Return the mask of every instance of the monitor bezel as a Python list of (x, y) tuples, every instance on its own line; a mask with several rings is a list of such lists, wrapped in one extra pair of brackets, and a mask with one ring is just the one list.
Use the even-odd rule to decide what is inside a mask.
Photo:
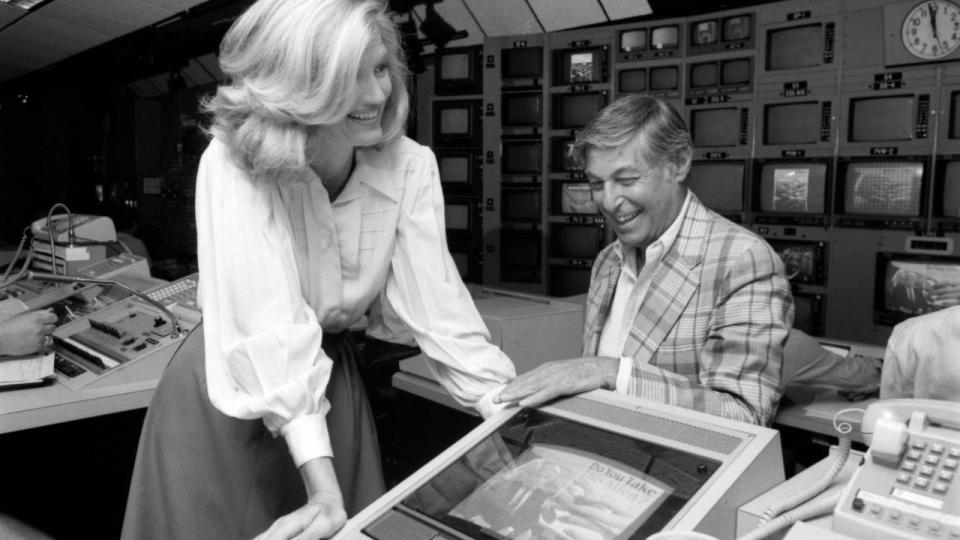
[[(834, 172), (833, 159), (825, 157), (805, 158), (792, 159), (758, 159), (753, 162), (753, 177), (750, 209), (754, 216), (757, 223), (805, 226), (821, 226), (826, 223), (833, 207), (834, 187)], [(793, 212), (778, 212), (766, 211), (762, 209), (762, 194), (763, 174), (765, 167), (781, 165), (785, 166), (792, 165), (802, 166), (805, 164), (816, 164), (825, 166), (824, 179), (824, 207), (822, 212), (809, 213)]]
[[(906, 155), (904, 156), (844, 156), (837, 158), (834, 190), (834, 224), (842, 227), (871, 228), (916, 229), (920, 226), (920, 221), (927, 216), (927, 202), (930, 180), (931, 161), (930, 156)], [(851, 165), (871, 162), (892, 162), (919, 163), (923, 165), (921, 180), (919, 214), (915, 216), (895, 216), (879, 214), (866, 214), (849, 212), (845, 207), (845, 192), (847, 171)]]
[[(478, 149), (448, 148), (439, 148), (435, 149), (438, 175), (440, 179), (443, 193), (453, 195), (480, 195), (482, 191), (482, 150)], [(468, 177), (467, 182), (450, 182), (444, 181), (440, 167), (441, 160), (447, 157), (459, 157), (466, 158), (468, 163), (467, 173)]]
[[(560, 86), (600, 84), (609, 82), (610, 61), (608, 45), (592, 45), (594, 46), (577, 47), (554, 50), (552, 55), (553, 85)], [(582, 54), (589, 53), (594, 55), (594, 61), (598, 63), (597, 77), (588, 80), (576, 81), (571, 80), (570, 73), (572, 67), (570, 61), (572, 54)]]
[[(482, 100), (475, 99), (467, 100), (435, 100), (432, 105), (432, 139), (434, 147), (481, 146), (483, 133), (482, 126)], [(466, 108), (468, 115), (468, 132), (464, 134), (445, 134), (440, 131), (441, 116), (444, 109)]]
[[(436, 52), (434, 72), (434, 86), (435, 94), (440, 96), (474, 94), (483, 94), (483, 74), (482, 70), (483, 58), (483, 46), (474, 46), (454, 47), (442, 49)], [(464, 55), (469, 59), (468, 73), (469, 77), (462, 79), (442, 79), (441, 74), (441, 66), (443, 56)]]
[(784, 266), (785, 273), (792, 284), (812, 285), (825, 286), (827, 283), (827, 244), (825, 241), (811, 240), (805, 240), (781, 238), (765, 238), (770, 245), (779, 255), (780, 249), (794, 246), (811, 249), (814, 253), (814, 267), (812, 270), (812, 276), (798, 279), (791, 279), (787, 273), (786, 268), (786, 262)]

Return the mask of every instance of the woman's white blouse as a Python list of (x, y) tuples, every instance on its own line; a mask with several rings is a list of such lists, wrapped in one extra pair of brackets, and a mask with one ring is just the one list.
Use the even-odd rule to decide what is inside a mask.
[(212, 404), (227, 415), (243, 419), (260, 418), (274, 435), (283, 434), (297, 467), (313, 458), (332, 455), (325, 418), (329, 405), (324, 395), (333, 363), (321, 348), (323, 333), (343, 331), (371, 310), (370, 331), (384, 338), (398, 329), (408, 330), (427, 357), (435, 376), (460, 403), (475, 407), (486, 417), (499, 407), (491, 402), (501, 385), (516, 375), (511, 361), (493, 344), (446, 247), (443, 201), (435, 158), (431, 150), (403, 137), (381, 149), (358, 149), (354, 174), (333, 204), (318, 178), (308, 166), (274, 182), (255, 180), (233, 163), (226, 145), (214, 138), (201, 159), (197, 180), (196, 211), (200, 281), (199, 294), (204, 320), (207, 387)]

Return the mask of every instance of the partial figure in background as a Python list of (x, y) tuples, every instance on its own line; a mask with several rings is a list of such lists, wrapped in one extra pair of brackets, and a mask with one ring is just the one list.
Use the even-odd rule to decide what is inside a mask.
[(124, 538), (328, 538), (352, 515), (384, 493), (384, 483), (374, 423), (356, 364), (360, 355), (350, 329), (368, 315), (368, 333), (384, 340), (406, 329), (431, 361), (432, 372), (460, 403), (477, 408), (486, 417), (498, 409), (492, 398), (515, 373), (511, 361), (493, 344), (449, 253), (445, 237), (444, 206), (436, 160), (431, 150), (403, 136), (409, 103), (400, 40), (383, 2), (372, 0), (259, 0), (235, 21), (222, 42), (219, 60), (229, 80), (208, 103), (214, 135), (199, 164), (196, 203), (200, 299), (204, 322), (188, 336), (166, 370), (147, 412), (122, 530)]
[(562, 395), (586, 391), (600, 387), (752, 423), (771, 424), (781, 396), (783, 345), (793, 321), (792, 297), (780, 258), (762, 238), (706, 208), (684, 184), (693, 154), (690, 133), (677, 111), (664, 100), (642, 95), (623, 97), (601, 111), (577, 136), (574, 149), (583, 160), (595, 201), (618, 239), (601, 251), (593, 267), (585, 315), (583, 358), (548, 363), (516, 378), (498, 398), (531, 406)]
[(837, 387), (846, 399), (857, 400), (875, 395), (879, 389), (882, 363), (880, 359), (858, 356), (844, 356), (823, 347), (821, 343), (801, 330), (794, 328), (789, 331), (788, 338), (784, 346), (784, 368), (783, 377), (784, 385), (824, 385)]
[(895, 327), (887, 343), (881, 378), (880, 399), (911, 398), (933, 399), (960, 402), (960, 364), (957, 359), (960, 354), (960, 305), (909, 318)]

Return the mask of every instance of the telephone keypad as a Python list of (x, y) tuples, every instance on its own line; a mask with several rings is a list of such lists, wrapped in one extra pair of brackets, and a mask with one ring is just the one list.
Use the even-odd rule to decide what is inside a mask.
[(920, 450), (912, 449), (914, 450), (909, 450), (907, 453), (907, 459), (912, 460), (918, 460), (922, 457), (922, 453)]
[(932, 476), (935, 470), (933, 467), (927, 466), (923, 466), (920, 468), (920, 472), (919, 474), (923, 476)]
[(952, 459), (946, 459), (943, 466), (946, 469), (956, 469), (958, 465), (958, 460)]
[(924, 489), (929, 485), (929, 481), (927, 478), (919, 477), (914, 480), (914, 486), (919, 488)]

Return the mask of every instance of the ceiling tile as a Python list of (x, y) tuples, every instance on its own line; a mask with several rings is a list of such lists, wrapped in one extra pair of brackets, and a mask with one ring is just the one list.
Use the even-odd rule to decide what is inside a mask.
[(607, 22), (607, 18), (597, 0), (527, 0), (546, 31), (554, 31)]
[(487, 36), (495, 36), (533, 34), (543, 33), (543, 29), (537, 21), (525, 2), (514, 0), (497, 1), (483, 0), (463, 0), (480, 24)]
[(647, 0), (600, 0), (604, 7), (610, 20), (616, 20), (647, 15), (652, 14), (652, 8)]

